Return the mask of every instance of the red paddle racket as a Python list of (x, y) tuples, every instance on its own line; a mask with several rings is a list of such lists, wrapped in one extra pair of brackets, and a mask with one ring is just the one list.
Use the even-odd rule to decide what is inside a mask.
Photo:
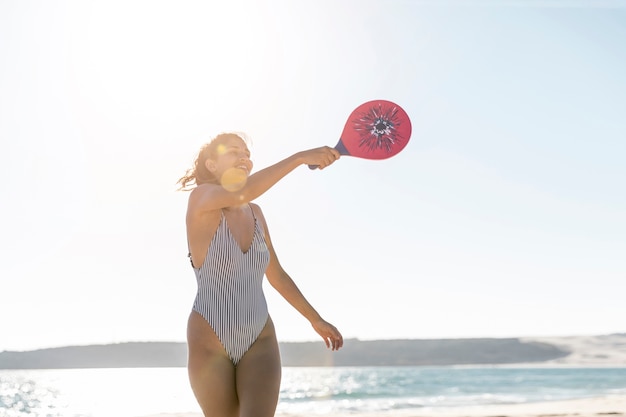
[[(392, 102), (383, 100), (374, 100), (361, 104), (349, 116), (337, 145), (333, 148), (338, 150), (341, 155), (345, 155), (374, 160), (387, 159), (397, 154), (408, 144), (411, 134), (411, 122), (406, 112), (398, 105)], [(318, 166), (309, 165), (312, 170)]]

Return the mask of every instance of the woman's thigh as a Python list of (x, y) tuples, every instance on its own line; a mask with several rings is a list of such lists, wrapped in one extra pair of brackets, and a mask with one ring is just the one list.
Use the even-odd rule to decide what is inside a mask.
[(205, 417), (233, 417), (238, 416), (238, 401), (237, 397), (235, 367), (211, 327), (202, 316), (193, 311), (189, 318), (187, 331), (188, 345), (188, 371), (191, 387)]
[(259, 337), (240, 361), (236, 369), (236, 381), (240, 412), (240, 417), (270, 417), (274, 416), (279, 394), (281, 377), (281, 366), (279, 349), (272, 320), (268, 318), (267, 324)]

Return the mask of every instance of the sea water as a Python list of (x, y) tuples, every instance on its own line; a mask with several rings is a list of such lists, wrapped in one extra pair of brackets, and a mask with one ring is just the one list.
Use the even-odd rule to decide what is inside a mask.
[[(497, 367), (285, 367), (283, 373), (278, 410), (283, 413), (317, 415), (332, 415), (337, 413), (380, 412), (414, 409), (420, 410), (493, 404), (510, 404), (580, 398), (616, 394), (626, 394), (626, 368), (555, 368)], [(118, 368), (112, 369), (28, 370), (0, 370), (0, 417), (138, 417), (152, 414), (199, 411), (188, 382), (186, 368)]]

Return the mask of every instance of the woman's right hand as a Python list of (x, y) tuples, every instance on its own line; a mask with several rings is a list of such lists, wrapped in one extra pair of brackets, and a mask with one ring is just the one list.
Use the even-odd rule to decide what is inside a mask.
[(319, 169), (323, 169), (333, 163), (341, 157), (339, 153), (336, 149), (326, 146), (316, 148), (300, 152), (298, 155), (301, 159), (303, 163), (308, 165), (317, 167)]
[(325, 343), (328, 348), (334, 351), (340, 349), (343, 345), (343, 338), (341, 334), (336, 327), (322, 319), (315, 322), (311, 322), (312, 326), (317, 333), (321, 336)]

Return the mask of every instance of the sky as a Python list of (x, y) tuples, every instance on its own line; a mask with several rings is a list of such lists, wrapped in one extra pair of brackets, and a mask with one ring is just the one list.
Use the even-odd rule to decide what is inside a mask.
[[(336, 143), (349, 113), (365, 100), (384, 99), (399, 103), (412, 118), (412, 140), (398, 156), (378, 162), (344, 156), (326, 171), (298, 168), (257, 200), (264, 212), (280, 261), (313, 306), (350, 340), (592, 335), (625, 332), (626, 227), (626, 1), (423, 1), (413, 0), (267, 1), (56, 1), (0, 0), (0, 351), (135, 341), (185, 341), (186, 325), (197, 285), (186, 255), (185, 218), (187, 194), (176, 190), (176, 182), (191, 164), (200, 146), (220, 131), (242, 131), (250, 137), (255, 171), (302, 150)], [(309, 324), (266, 283), (265, 292), (280, 342), (319, 340)]]

